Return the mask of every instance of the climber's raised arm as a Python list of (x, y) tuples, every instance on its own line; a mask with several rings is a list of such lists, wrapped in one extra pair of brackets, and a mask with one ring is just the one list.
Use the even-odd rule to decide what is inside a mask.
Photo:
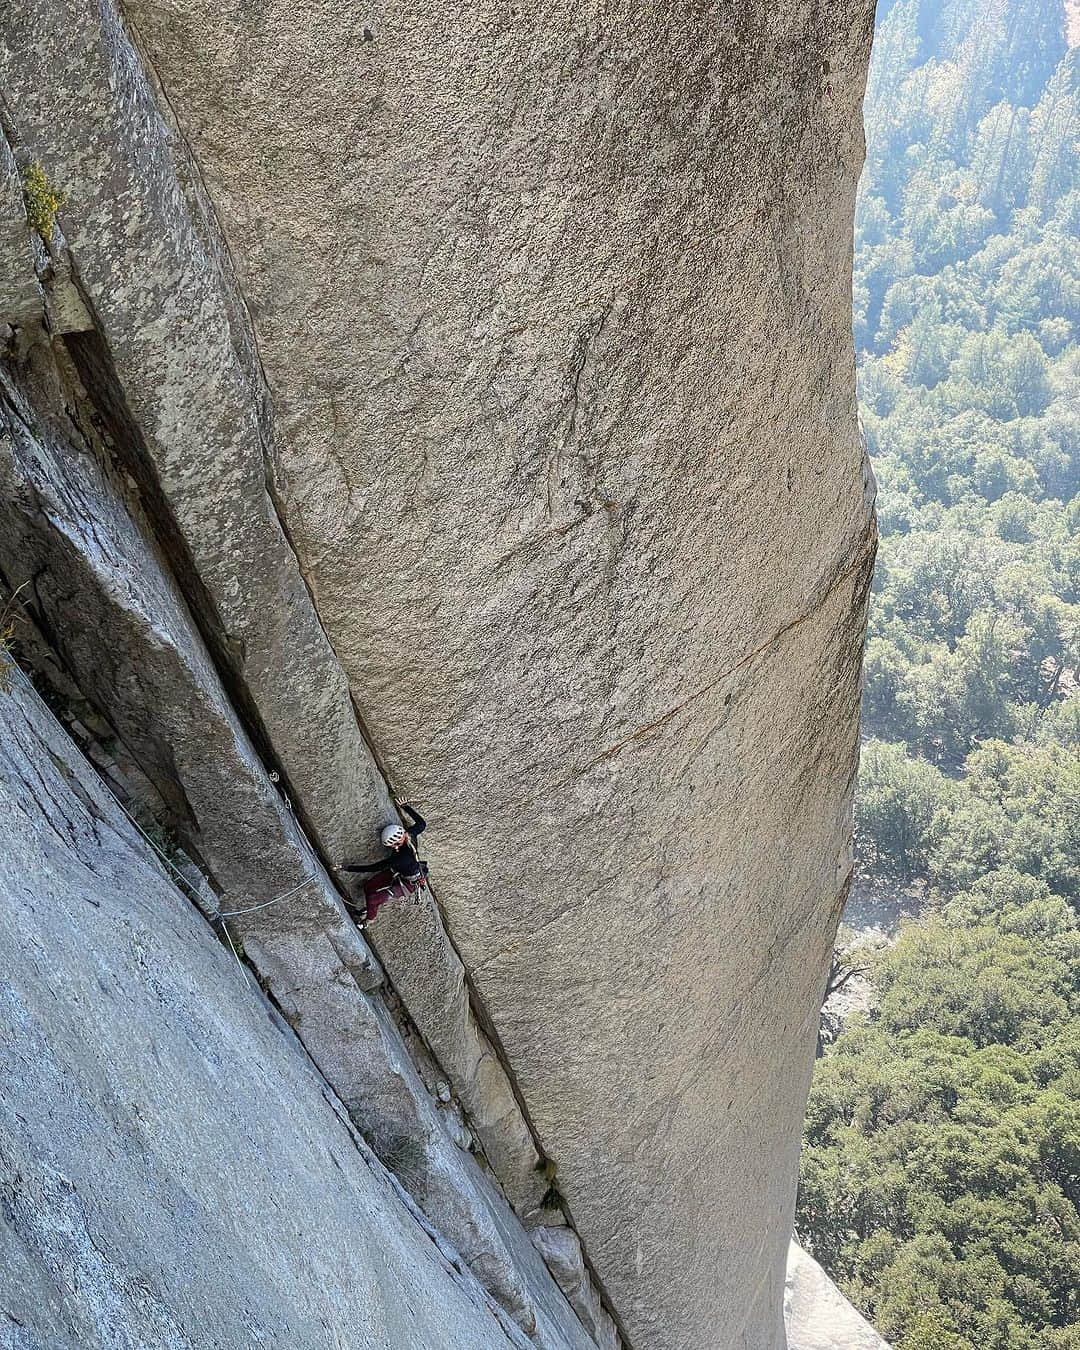
[(383, 858), (371, 863), (341, 863), (341, 870), (356, 873), (372, 873), (387, 867), (396, 855), (388, 852)]

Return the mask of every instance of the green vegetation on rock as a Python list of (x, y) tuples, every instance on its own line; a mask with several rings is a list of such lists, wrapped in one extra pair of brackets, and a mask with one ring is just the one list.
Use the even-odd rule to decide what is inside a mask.
[(855, 320), (862, 416), (878, 479), (882, 542), (869, 635), (856, 845), (865, 874), (923, 888), (925, 910), (873, 964), (871, 1008), (855, 1015), (819, 1063), (808, 1109), (798, 1220), (800, 1238), (897, 1350), (1076, 1350), (1080, 1345), (1080, 354), (1080, 53), (1068, 46), (1064, 6), (1015, 0), (895, 0), (881, 5), (867, 104), (868, 158), (856, 223)]
[(28, 224), (46, 243), (50, 242), (54, 231), (57, 213), (64, 203), (63, 195), (52, 186), (41, 164), (37, 161), (32, 161), (23, 172), (23, 192)]

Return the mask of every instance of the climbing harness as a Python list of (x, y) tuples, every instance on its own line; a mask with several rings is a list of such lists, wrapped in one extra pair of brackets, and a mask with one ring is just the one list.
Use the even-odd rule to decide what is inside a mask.
[(376, 917), (378, 910), (386, 903), (394, 899), (402, 899), (418, 895), (427, 883), (426, 871), (414, 879), (402, 877), (390, 868), (385, 868), (367, 878), (364, 883), (364, 892), (366, 908), (365, 917), (365, 925)]
[[(388, 867), (369, 877), (364, 884), (364, 914), (356, 925), (363, 930), (376, 916), (381, 906), (393, 899), (415, 897), (427, 884), (427, 867), (422, 863), (423, 872), (415, 879), (402, 877)], [(218, 910), (208, 917), (211, 924), (222, 932), (239, 965), (243, 964), (225, 920), (257, 913), (290, 899), (318, 880), (317, 873), (311, 873), (289, 889), (251, 906), (229, 910)], [(103, 785), (126, 817), (185, 891), (195, 897), (198, 889), (140, 822), (108, 782), (102, 778)], [(12, 660), (9, 668), (63, 732), (68, 734), (23, 669)], [(299, 831), (303, 834), (287, 793), (280, 787), (281, 777), (277, 770), (269, 770), (267, 780), (278, 788), (278, 793)], [(389, 843), (388, 835), (406, 834), (399, 825), (386, 827), (382, 833), (384, 843)], [(359, 914), (361, 906), (338, 892), (348, 909)]]

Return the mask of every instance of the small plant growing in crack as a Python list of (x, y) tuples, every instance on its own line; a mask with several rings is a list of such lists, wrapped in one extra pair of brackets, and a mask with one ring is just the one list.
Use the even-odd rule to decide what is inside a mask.
[(32, 230), (39, 234), (46, 244), (50, 243), (55, 227), (57, 214), (64, 203), (65, 197), (52, 186), (40, 162), (35, 160), (23, 170), (23, 191), (27, 220)]
[(175, 864), (179, 858), (186, 861), (178, 844), (171, 834), (145, 806), (136, 803), (132, 810), (132, 815), (137, 825), (159, 854), (168, 864)]
[(548, 1187), (543, 1196), (540, 1203), (541, 1210), (562, 1210), (564, 1203), (564, 1199), (561, 1192), (556, 1184), (552, 1183)]
[(9, 692), (14, 679), (15, 666), (14, 643), (19, 619), (16, 611), (19, 592), (29, 583), (24, 582), (22, 586), (15, 589), (0, 610), (0, 692)]
[(373, 1147), (384, 1166), (397, 1177), (408, 1190), (414, 1189), (423, 1179), (426, 1172), (426, 1155), (421, 1143), (406, 1134), (394, 1132), (376, 1136)]
[(552, 1159), (542, 1157), (535, 1165), (534, 1169), (549, 1183), (540, 1202), (541, 1209), (562, 1209), (564, 1202), (558, 1183), (556, 1162)]
[(10, 692), (14, 677), (15, 661), (12, 648), (15, 631), (15, 625), (13, 620), (0, 621), (0, 692), (5, 693)]

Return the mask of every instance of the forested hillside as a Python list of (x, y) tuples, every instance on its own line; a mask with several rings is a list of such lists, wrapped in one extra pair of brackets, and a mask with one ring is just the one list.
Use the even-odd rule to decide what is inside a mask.
[(873, 1006), (852, 1020), (818, 1065), (808, 1114), (798, 1225), (804, 1242), (899, 1350), (1062, 1350), (1080, 1346), (1080, 421), (1080, 13), (1053, 0), (882, 0), (866, 107), (868, 155), (856, 222), (855, 323), (863, 423), (878, 478), (882, 538), (870, 627), (857, 842), (863, 874), (924, 888), (925, 911), (872, 966)]

